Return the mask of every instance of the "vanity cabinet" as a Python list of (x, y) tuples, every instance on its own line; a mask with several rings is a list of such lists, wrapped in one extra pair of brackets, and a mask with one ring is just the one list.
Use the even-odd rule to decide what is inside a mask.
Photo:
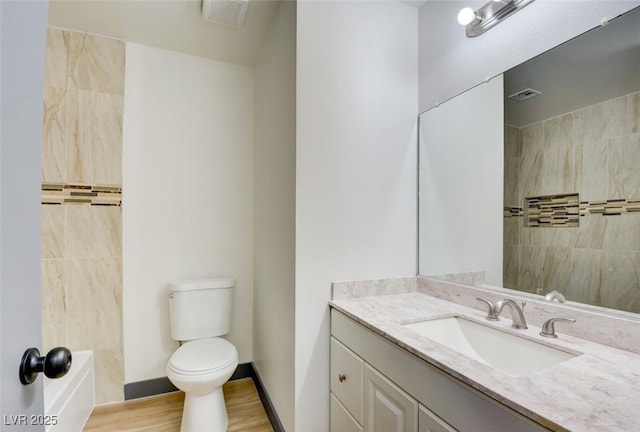
[(522, 432), (540, 432), (548, 429), (479, 392), (351, 319), (337, 310), (331, 309), (331, 432)]

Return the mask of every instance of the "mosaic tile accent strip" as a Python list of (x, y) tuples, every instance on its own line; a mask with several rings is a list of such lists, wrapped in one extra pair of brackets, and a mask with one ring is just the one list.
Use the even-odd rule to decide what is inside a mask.
[(521, 217), (525, 214), (524, 213), (523, 207), (517, 206), (513, 206), (515, 207), (504, 207), (503, 210), (503, 214), (504, 218), (510, 218)]
[(614, 199), (599, 201), (584, 201), (580, 202), (580, 215), (582, 216), (598, 214), (605, 216), (616, 216), (628, 213), (640, 213), (640, 200), (627, 200), (622, 198), (620, 199)]
[[(620, 199), (615, 199), (592, 201), (580, 201), (579, 206), (579, 216), (597, 215), (608, 216), (617, 216), (634, 213), (640, 215), (640, 200), (629, 200), (622, 198)], [(503, 218), (509, 218), (524, 217), (524, 207), (515, 206), (503, 208)]]
[(45, 205), (78, 205), (82, 204), (86, 205), (103, 206), (121, 206), (122, 202), (122, 188), (119, 186), (97, 185), (57, 184), (47, 183), (42, 183), (41, 203)]
[(546, 196), (530, 197), (525, 197), (525, 227), (579, 227), (580, 207), (579, 195), (575, 193), (573, 194), (567, 194)]

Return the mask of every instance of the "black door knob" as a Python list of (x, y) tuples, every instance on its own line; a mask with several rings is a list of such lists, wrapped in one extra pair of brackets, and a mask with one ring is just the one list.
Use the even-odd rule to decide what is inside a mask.
[(27, 385), (33, 383), (37, 377), (38, 373), (43, 372), (49, 378), (59, 378), (64, 376), (70, 370), (72, 362), (72, 356), (70, 350), (64, 347), (57, 347), (50, 350), (46, 356), (40, 356), (40, 351), (36, 348), (30, 348), (26, 350), (21, 360), (19, 373), (20, 381), (23, 385)]

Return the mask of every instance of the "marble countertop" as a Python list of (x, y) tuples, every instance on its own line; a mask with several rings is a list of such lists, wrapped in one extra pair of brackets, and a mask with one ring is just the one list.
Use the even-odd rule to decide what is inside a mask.
[[(539, 337), (540, 328), (532, 325), (526, 330), (512, 329), (509, 313), (505, 309), (499, 322), (486, 321), (484, 312), (414, 291), (406, 293), (334, 300), (329, 304), (361, 324), (454, 377), (529, 418), (555, 431), (604, 431), (627, 432), (640, 430), (640, 355), (563, 334), (561, 323), (556, 326), (558, 339)], [(402, 324), (453, 314), (464, 316), (510, 333), (581, 355), (554, 366), (516, 377), (504, 373), (437, 343), (403, 326)]]

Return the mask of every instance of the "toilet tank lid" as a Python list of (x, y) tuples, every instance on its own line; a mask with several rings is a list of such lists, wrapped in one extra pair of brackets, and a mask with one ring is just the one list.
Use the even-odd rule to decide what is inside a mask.
[(229, 278), (202, 278), (200, 279), (194, 279), (178, 281), (171, 283), (170, 286), (171, 291), (191, 291), (209, 289), (214, 289), (233, 288), (236, 282), (235, 279)]

